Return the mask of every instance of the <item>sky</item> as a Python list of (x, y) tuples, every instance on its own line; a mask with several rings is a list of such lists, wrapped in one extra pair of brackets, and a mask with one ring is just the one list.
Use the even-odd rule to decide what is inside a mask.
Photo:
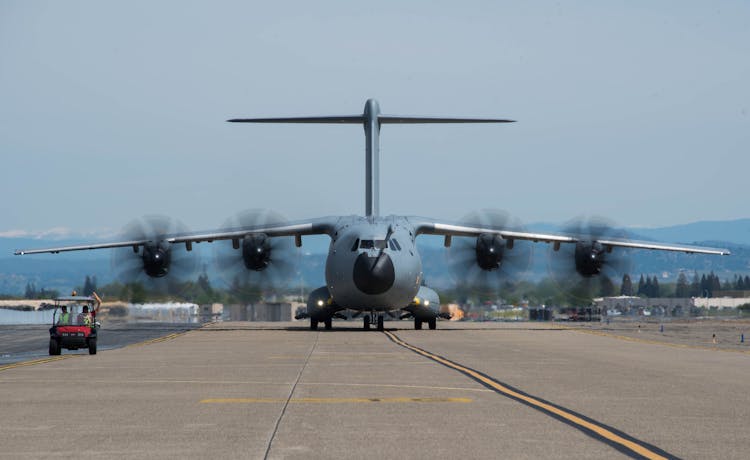
[(224, 122), (233, 117), (360, 114), (367, 98), (376, 98), (386, 114), (512, 118), (518, 123), (499, 125), (386, 125), (381, 132), (381, 214), (404, 214), (456, 220), (479, 208), (503, 209), (524, 222), (563, 222), (580, 215), (601, 215), (623, 226), (663, 226), (705, 220), (737, 219), (750, 216), (746, 188), (750, 157), (750, 3), (744, 1), (613, 1), (609, 2), (393, 1), (170, 2), (30, 1), (0, 0), (0, 236), (67, 233), (99, 235), (114, 233), (139, 216), (157, 214), (173, 217), (195, 230), (218, 228), (234, 214), (249, 208), (270, 208), (290, 219), (364, 213), (364, 135), (357, 125), (243, 125)]

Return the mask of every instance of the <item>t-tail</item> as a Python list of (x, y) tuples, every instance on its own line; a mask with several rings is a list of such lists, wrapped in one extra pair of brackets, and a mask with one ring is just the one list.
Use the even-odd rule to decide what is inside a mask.
[(379, 138), (381, 124), (451, 123), (505, 123), (514, 122), (514, 120), (502, 119), (475, 118), (435, 117), (405, 116), (389, 115), (381, 114), (378, 102), (374, 99), (368, 99), (365, 105), (363, 113), (358, 115), (319, 116), (269, 118), (253, 118), (231, 119), (227, 121), (232, 122), (259, 123), (316, 123), (339, 124), (360, 124), (364, 127), (366, 142), (365, 148), (366, 156), (365, 195), (366, 199), (365, 208), (366, 216), (379, 216)]

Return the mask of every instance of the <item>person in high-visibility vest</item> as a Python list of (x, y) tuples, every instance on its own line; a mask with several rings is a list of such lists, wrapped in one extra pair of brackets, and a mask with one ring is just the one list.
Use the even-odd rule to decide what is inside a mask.
[(61, 312), (59, 317), (57, 323), (61, 325), (65, 325), (69, 324), (70, 320), (70, 316), (67, 310), (67, 306), (63, 305), (61, 308)]
[(78, 315), (77, 319), (77, 323), (78, 325), (82, 325), (90, 327), (92, 324), (92, 317), (90, 313), (89, 314), (89, 309), (87, 305), (82, 306), (82, 312)]

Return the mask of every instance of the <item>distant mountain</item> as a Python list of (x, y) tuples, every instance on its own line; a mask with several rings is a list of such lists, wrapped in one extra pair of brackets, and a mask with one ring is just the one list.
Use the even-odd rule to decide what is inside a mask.
[[(668, 280), (674, 280), (681, 271), (716, 272), (722, 279), (731, 278), (735, 273), (750, 274), (750, 218), (730, 221), (709, 221), (659, 228), (626, 228), (631, 238), (703, 245), (727, 248), (734, 254), (729, 257), (721, 257), (654, 251), (629, 251), (632, 264), (631, 275), (657, 274)], [(96, 275), (100, 285), (115, 279), (117, 270), (112, 267), (110, 251), (84, 251), (53, 255), (13, 256), (15, 249), (47, 247), (78, 244), (92, 241), (90, 237), (67, 237), (63, 239), (45, 239), (25, 237), (0, 237), (0, 294), (22, 294), (28, 281), (35, 283), (37, 288), (57, 289), (64, 292), (75, 286), (81, 286), (86, 275)], [(450, 284), (451, 278), (447, 268), (443, 238), (434, 236), (422, 236), (417, 241), (423, 260), (425, 279), (437, 287)], [(302, 261), (299, 271), (304, 284), (310, 286), (324, 285), (325, 256), (329, 242), (326, 236), (303, 237)], [(534, 245), (534, 260), (531, 271), (532, 279), (541, 279), (549, 274), (550, 246), (541, 244)], [(194, 255), (201, 258), (209, 276), (217, 285), (221, 282), (213, 274), (213, 244), (195, 245)], [(563, 224), (538, 223), (527, 226), (528, 230), (543, 232), (560, 232)], [(561, 254), (551, 254), (557, 258)]]
[(724, 242), (741, 245), (750, 246), (750, 219), (739, 219), (728, 221), (702, 221), (688, 224), (657, 228), (636, 227), (628, 229), (632, 233), (651, 239), (667, 242), (696, 242), (707, 241)]

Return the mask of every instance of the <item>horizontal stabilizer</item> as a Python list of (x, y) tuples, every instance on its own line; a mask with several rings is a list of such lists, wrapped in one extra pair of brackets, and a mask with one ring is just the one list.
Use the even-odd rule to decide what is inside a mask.
[(318, 116), (287, 117), (235, 118), (226, 121), (241, 123), (292, 123), (315, 124), (359, 124), (364, 127), (366, 143), (365, 150), (366, 169), (365, 174), (365, 211), (367, 216), (378, 216), (379, 212), (379, 137), (381, 126), (385, 124), (435, 124), (458, 123), (511, 123), (515, 120), (488, 118), (432, 117), (386, 115), (380, 113), (379, 105), (375, 99), (367, 99), (362, 115), (340, 115)]
[(515, 120), (501, 119), (473, 118), (438, 117), (426, 117), (406, 116), (384, 115), (379, 115), (378, 119), (381, 124), (415, 124), (446, 123), (508, 123), (515, 122)]
[[(301, 117), (261, 118), (240, 118), (227, 120), (228, 122), (249, 123), (295, 123), (340, 124), (362, 124), (368, 120), (364, 115), (342, 115), (340, 116), (323, 116)], [(435, 117), (399, 116), (391, 115), (380, 115), (376, 117), (380, 124), (422, 124), (445, 123), (508, 123), (515, 122), (515, 120), (501, 119), (473, 118)]]
[(365, 115), (342, 115), (340, 116), (323, 116), (301, 117), (264, 118), (254, 118), (232, 119), (226, 121), (230, 122), (251, 123), (320, 123), (324, 124), (328, 123), (337, 124), (363, 124), (366, 120)]

